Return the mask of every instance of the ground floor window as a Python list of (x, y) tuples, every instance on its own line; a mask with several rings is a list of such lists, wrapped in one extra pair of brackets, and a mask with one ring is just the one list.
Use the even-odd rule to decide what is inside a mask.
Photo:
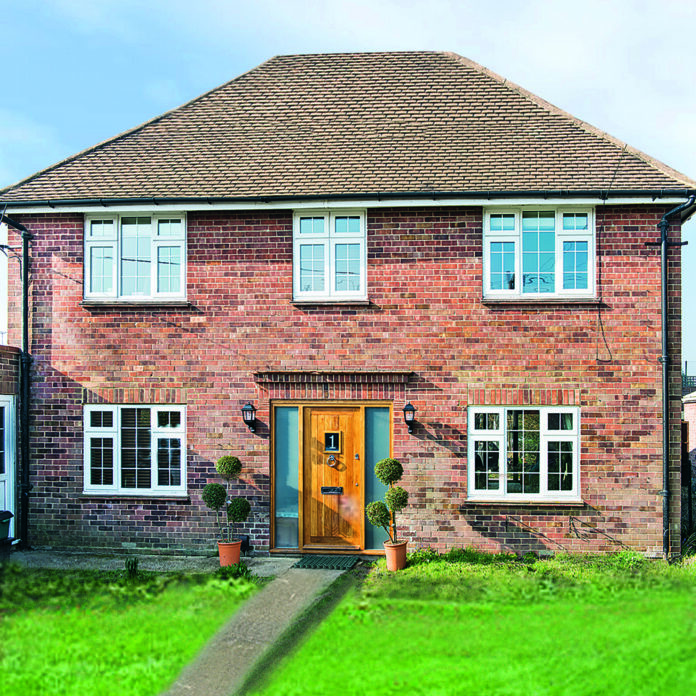
[(580, 424), (580, 409), (575, 407), (503, 407), (473, 406), (468, 409), (468, 498), (474, 500), (579, 500)]
[(84, 492), (147, 494), (186, 494), (186, 477), (185, 406), (102, 405), (93, 405), (84, 407)]

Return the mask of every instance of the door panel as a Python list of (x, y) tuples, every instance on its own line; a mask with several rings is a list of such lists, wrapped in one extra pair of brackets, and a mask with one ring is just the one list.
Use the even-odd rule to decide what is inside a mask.
[(362, 409), (358, 407), (305, 407), (304, 412), (303, 434), (303, 546), (322, 548), (362, 548), (364, 544), (363, 496), (364, 426)]
[[(0, 395), (0, 510), (8, 510), (15, 514), (14, 494), (14, 397)], [(10, 525), (10, 537), (14, 532), (14, 519)]]

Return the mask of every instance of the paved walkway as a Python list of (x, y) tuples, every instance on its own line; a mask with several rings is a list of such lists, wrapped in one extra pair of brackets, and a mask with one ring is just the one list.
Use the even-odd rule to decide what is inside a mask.
[[(291, 568), (298, 558), (273, 556), (244, 558), (244, 562), (259, 576), (275, 576), (273, 580), (243, 605), (207, 644), (199, 655), (181, 674), (171, 687), (161, 696), (231, 696), (252, 685), (292, 646), (295, 640), (312, 622), (311, 607), (314, 614), (327, 613), (349, 584), (337, 581), (345, 571)], [(120, 556), (36, 550), (12, 553), (12, 560), (28, 567), (124, 569), (125, 556)], [(182, 556), (152, 556), (138, 555), (140, 569), (163, 571), (188, 571), (213, 572), (219, 565), (218, 557)]]
[[(81, 568), (105, 570), (124, 570), (127, 554), (93, 553), (38, 549), (29, 551), (12, 551), (10, 560), (27, 567), (55, 568), (60, 569)], [(138, 553), (129, 555), (138, 559), (139, 569), (160, 572), (213, 572), (220, 567), (217, 554), (209, 556), (146, 555)], [(241, 558), (258, 577), (275, 576), (291, 567), (299, 559), (294, 557), (259, 556)]]
[(270, 668), (275, 660), (272, 650), (275, 643), (284, 635), (292, 631), (293, 626), (343, 572), (339, 570), (323, 570), (290, 568), (277, 577), (259, 593), (246, 602), (240, 609), (206, 646), (196, 660), (188, 666), (172, 686), (163, 696), (230, 696), (237, 693), (254, 672), (261, 673), (265, 670), (262, 661)]

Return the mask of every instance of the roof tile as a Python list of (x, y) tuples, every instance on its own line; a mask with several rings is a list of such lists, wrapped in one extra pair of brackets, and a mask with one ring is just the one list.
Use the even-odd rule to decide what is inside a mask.
[(456, 54), (437, 52), (396, 52), (278, 56), (193, 101), (40, 172), (0, 192), (3, 201), (16, 202), (122, 198), (234, 198), (396, 194), (424, 192), (553, 191), (693, 189), (696, 182), (555, 107), (483, 67)]

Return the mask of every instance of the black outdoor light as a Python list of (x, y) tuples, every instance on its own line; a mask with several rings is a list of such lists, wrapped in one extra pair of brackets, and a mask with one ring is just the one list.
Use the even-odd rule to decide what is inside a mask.
[(244, 422), (252, 433), (255, 432), (256, 417), (255, 416), (256, 412), (256, 408), (250, 403), (252, 402), (247, 402), (242, 408), (241, 410)]
[(413, 426), (415, 422), (415, 418), (416, 408), (409, 402), (403, 407), (404, 419), (405, 422), (408, 427), (408, 433), (413, 433)]

